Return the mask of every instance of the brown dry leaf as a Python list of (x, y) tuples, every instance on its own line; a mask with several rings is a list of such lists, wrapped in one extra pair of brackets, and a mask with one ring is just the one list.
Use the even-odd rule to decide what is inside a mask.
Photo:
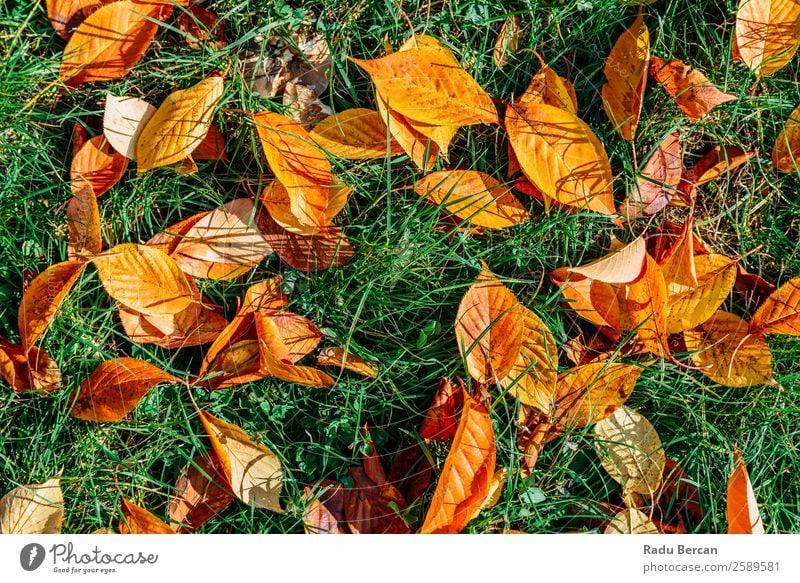
[(455, 58), (441, 44), (435, 48), (417, 38), (418, 47), (399, 51), (373, 60), (351, 59), (369, 75), (382, 99), (395, 111), (409, 119), (436, 126), (446, 125), (461, 126), (482, 123), (494, 124), (498, 122), (497, 113), (492, 100), (470, 75), (459, 66), (454, 66)]
[(750, 332), (747, 322), (735, 315), (719, 310), (712, 317), (695, 329), (684, 333), (687, 350), (693, 353), (692, 360), (702, 373), (723, 386), (736, 387), (745, 387), (774, 383), (772, 374), (771, 353), (763, 334)]
[(72, 89), (86, 82), (110, 80), (124, 76), (142, 57), (150, 45), (159, 27), (157, 21), (166, 19), (171, 14), (172, 6), (168, 4), (136, 2), (131, 0), (118, 0), (100, 8), (87, 17), (77, 28), (65, 48), (59, 72), (59, 79)]
[(666, 326), (668, 334), (674, 334), (693, 329), (702, 324), (716, 312), (733, 289), (737, 275), (737, 262), (722, 255), (712, 254), (708, 255), (699, 255), (694, 258), (697, 278), (697, 284), (693, 287), (673, 286), (669, 291)]
[(472, 170), (453, 170), (428, 174), (417, 182), (415, 189), (420, 196), (425, 196), (434, 203), (444, 207), (448, 212), (477, 226), (500, 229), (520, 224), (529, 218), (529, 214), (509, 188), (487, 174)]
[(424, 534), (440, 533), (445, 534), (454, 534), (460, 532), (468, 523), (486, 499), (495, 473), (496, 451), (495, 438), (491, 420), (484, 403), (476, 401), (465, 391), (463, 396), (464, 402), (458, 428), (442, 470), (423, 524), (420, 531)]
[(122, 516), (117, 527), (120, 534), (175, 534), (172, 528), (163, 521), (155, 516), (143, 507), (139, 506), (124, 498), (121, 498), (121, 512)]
[(460, 378), (455, 383), (446, 378), (442, 378), (439, 382), (438, 388), (422, 422), (419, 431), (419, 436), (427, 442), (431, 440), (445, 441), (455, 436), (458, 427), (459, 419), (458, 413), (463, 404), (463, 396), (466, 392), (463, 382)]
[(103, 122), (103, 134), (116, 151), (127, 159), (136, 160), (136, 145), (140, 134), (152, 116), (156, 112), (156, 108), (144, 100), (135, 97), (127, 96), (118, 97), (107, 93)]
[(223, 472), (235, 495), (247, 505), (270, 510), (278, 513), (282, 512), (279, 500), (283, 479), (281, 461), (268, 447), (254, 441), (239, 427), (221, 420), (200, 409), (198, 414), (219, 459)]
[(85, 379), (70, 398), (74, 404), (71, 413), (73, 417), (86, 421), (107, 422), (119, 421), (134, 409), (140, 400), (155, 386), (162, 383), (179, 384), (181, 381), (172, 375), (151, 364), (134, 358), (123, 357), (115, 360), (104, 361)]
[(215, 452), (211, 450), (210, 452), (196, 456), (188, 466), (183, 470), (176, 483), (170, 502), (169, 514), (170, 520), (174, 522), (173, 528), (179, 533), (188, 533), (194, 531), (223, 510), (233, 501), (233, 496), (229, 492), (229, 486), (227, 480), (222, 471), (221, 464)]
[(329, 153), (343, 158), (352, 160), (380, 158), (401, 154), (404, 150), (390, 135), (384, 119), (378, 111), (360, 108), (353, 108), (329, 116), (317, 123), (310, 132), (311, 139), (320, 147)]
[(46, 0), (46, 5), (48, 17), (56, 33), (63, 39), (69, 41), (76, 27), (91, 14), (104, 5), (109, 4), (112, 0)]
[(227, 156), (225, 152), (225, 140), (219, 129), (212, 123), (209, 127), (209, 131), (191, 155), (192, 160), (227, 160)]
[(616, 514), (606, 527), (603, 534), (659, 534), (657, 527), (643, 512), (635, 508), (627, 508)]
[(563, 204), (606, 214), (614, 214), (611, 168), (603, 145), (589, 127), (570, 111), (542, 103), (522, 103), (509, 106), (506, 113), (506, 126), (509, 138), (523, 172), (534, 186), (545, 195)]
[(723, 146), (717, 144), (690, 168), (685, 173), (683, 179), (696, 187), (716, 179), (746, 163), (756, 155), (756, 151), (744, 151), (737, 147), (729, 145)]
[(323, 103), (319, 96), (312, 87), (293, 81), (289, 81), (286, 85), (283, 97), (283, 103), (286, 107), (285, 114), (291, 119), (306, 128), (310, 128), (316, 123), (324, 119), (333, 113), (330, 107)]
[(595, 448), (604, 468), (614, 480), (621, 484), (624, 490), (629, 493), (638, 493), (650, 496), (657, 491), (660, 485), (665, 465), (665, 455), (661, 441), (655, 429), (645, 417), (624, 405), (595, 425)]
[(735, 32), (735, 41), (739, 59), (743, 61), (747, 67), (754, 71), (760, 76), (771, 76), (791, 61), (800, 43), (800, 4), (795, 0), (740, 0), (736, 17)]
[(61, 388), (61, 374), (58, 364), (46, 350), (34, 346), (29, 349), (27, 354), (28, 368), (30, 376), (32, 389), (38, 391), (40, 395), (44, 395)]
[(794, 336), (800, 336), (800, 277), (789, 280), (770, 295), (758, 309), (751, 320), (750, 325), (751, 332), (765, 334), (780, 334)]
[(703, 73), (686, 65), (678, 60), (666, 60), (653, 56), (651, 59), (650, 72), (656, 80), (671, 96), (691, 121), (696, 121), (720, 104), (736, 100), (736, 96), (724, 93), (720, 91), (710, 83)]
[(800, 165), (800, 105), (791, 114), (784, 127), (776, 139), (772, 153), (772, 161), (773, 167), (782, 172), (797, 172)]
[(222, 314), (215, 309), (203, 304), (201, 300), (178, 313), (162, 316), (153, 316), (140, 313), (119, 305), (119, 316), (126, 334), (135, 342), (139, 344), (153, 344), (170, 349), (191, 347), (213, 342), (226, 327), (228, 323)]
[(412, 530), (400, 514), (407, 509), (407, 503), (397, 487), (383, 481), (377, 482), (362, 468), (355, 467), (350, 469), (350, 474), (354, 484), (353, 488), (344, 491), (344, 512), (350, 531), (354, 534), (408, 534)]
[(433, 475), (433, 468), (420, 443), (415, 442), (410, 445), (404, 447), (398, 452), (393, 461), (387, 477), (388, 482), (395, 485), (409, 503), (419, 500), (425, 493), (430, 485)]
[(31, 390), (31, 381), (26, 352), (23, 349), (21, 345), (12, 344), (0, 336), (0, 374), (3, 378), (14, 391), (19, 393)]
[(147, 315), (162, 315), (177, 314), (196, 302), (194, 291), (192, 285), (173, 259), (158, 249), (131, 243), (126, 243), (117, 246), (91, 259), (108, 294), (127, 307)]
[(619, 212), (630, 218), (655, 214), (665, 208), (675, 193), (681, 180), (683, 171), (680, 140), (678, 132), (674, 132), (658, 145), (656, 150), (646, 163), (631, 192)]
[(64, 503), (59, 476), (40, 484), (18, 486), (6, 493), (0, 500), (0, 534), (60, 534), (63, 518)]
[(533, 77), (527, 89), (518, 99), (518, 103), (541, 103), (564, 109), (577, 115), (577, 97), (573, 86), (568, 80), (561, 77), (552, 69), (548, 66), (543, 64), (541, 68)]
[(343, 368), (351, 371), (357, 374), (373, 379), (377, 378), (379, 370), (376, 364), (365, 360), (348, 352), (346, 353), (342, 347), (336, 346), (325, 348), (317, 355), (317, 364), (321, 366), (331, 366)]
[(728, 480), (727, 487), (727, 510), (728, 534), (765, 534), (764, 528), (747, 470), (740, 452), (735, 449), (734, 454), (734, 469)]
[(633, 24), (619, 38), (613, 47), (605, 64), (604, 71), (607, 82), (602, 88), (603, 105), (610, 121), (626, 141), (633, 142), (641, 113), (650, 56), (649, 30), (644, 23), (640, 12)]
[(188, 156), (201, 144), (209, 130), (212, 116), (222, 96), (223, 88), (223, 79), (219, 76), (212, 76), (186, 89), (175, 91), (166, 98), (141, 131), (136, 142), (136, 155), (139, 173), (158, 167), (179, 163)]
[(613, 413), (627, 401), (643, 369), (639, 366), (601, 361), (576, 367), (559, 375), (554, 399), (555, 405), (553, 415), (554, 424), (565, 427), (584, 427), (601, 421)]
[(67, 254), (69, 260), (76, 260), (92, 256), (101, 252), (103, 247), (98, 202), (90, 186), (86, 186), (72, 196), (67, 205), (66, 214), (68, 230), (68, 239)]
[(507, 17), (501, 29), (495, 44), (493, 52), (493, 58), (495, 65), (501, 68), (507, 64), (509, 55), (513, 56), (518, 51), (522, 23), (519, 15), (514, 14)]
[(24, 293), (19, 308), (17, 322), (22, 344), (25, 352), (33, 346), (49, 326), (67, 295), (79, 277), (85, 265), (82, 261), (67, 261), (52, 265), (40, 274), (29, 284)]
[(483, 271), (469, 289), (460, 302), (455, 324), (455, 332), (459, 349), (471, 376), (480, 383), (493, 383), (507, 377), (519, 359), (525, 330), (523, 308), (512, 293), (491, 272)]
[(120, 181), (128, 166), (128, 160), (123, 155), (111, 150), (104, 136), (100, 135), (89, 139), (81, 148), (73, 158), (70, 171), (72, 193), (77, 194), (84, 190), (86, 186), (90, 186), (95, 196), (99, 197), (104, 194)]
[(551, 408), (557, 380), (558, 349), (550, 330), (533, 311), (521, 306), (523, 329), (522, 342), (517, 360), (506, 377), (500, 380), (499, 384), (506, 389), (523, 404), (548, 412)]
[(251, 199), (241, 198), (228, 202), (221, 208), (214, 210), (193, 224), (185, 233), (171, 255), (183, 272), (193, 277), (220, 280), (232, 279), (248, 272), (272, 253), (272, 249), (264, 239), (256, 225), (254, 204)]
[(304, 500), (308, 502), (303, 515), (304, 530), (306, 534), (345, 534), (346, 520), (344, 513), (344, 488), (340, 483), (329, 480), (323, 480), (318, 484), (317, 493), (308, 486), (304, 491)]
[(646, 243), (644, 237), (640, 236), (630, 243), (590, 263), (578, 267), (568, 268), (569, 272), (576, 273), (587, 278), (604, 283), (615, 284), (630, 283), (641, 277), (645, 269), (647, 256)]
[(188, 46), (193, 49), (201, 49), (201, 44), (210, 42), (215, 49), (219, 50), (227, 45), (227, 36), (216, 14), (195, 3), (190, 2), (185, 11), (181, 11), (177, 19), (177, 26), (185, 34), (184, 38)]

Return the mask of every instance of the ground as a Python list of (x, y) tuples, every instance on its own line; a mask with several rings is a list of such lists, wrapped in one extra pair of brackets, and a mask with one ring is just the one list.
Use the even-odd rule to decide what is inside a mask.
[[(53, 33), (41, 2), (23, 0), (0, 7), (0, 329), (0, 335), (17, 342), (16, 314), (24, 283), (48, 265), (66, 258), (64, 205), (69, 196), (70, 133), (75, 121), (99, 118), (106, 93), (143, 96), (158, 104), (169, 91), (189, 86), (215, 71), (229, 70), (219, 123), (229, 142), (230, 162), (202, 162), (198, 173), (185, 177), (166, 169), (137, 175), (134, 168), (100, 203), (106, 242), (141, 242), (188, 215), (258, 191), (268, 170), (244, 111), (277, 110), (278, 106), (251, 93), (235, 73), (236, 60), (251, 39), (312, 21), (331, 43), (334, 61), (331, 89), (323, 100), (334, 110), (375, 106), (370, 80), (346, 58), (380, 56), (386, 42), (397, 48), (413, 31), (435, 35), (451, 47), (466, 69), (501, 105), (525, 89), (541, 58), (576, 85), (580, 114), (605, 144), (615, 171), (617, 201), (634, 178), (631, 147), (614, 133), (600, 102), (603, 62), (616, 38), (632, 22), (637, 10), (613, 0), (546, 2), (350, 2), (214, 1), (204, 4), (224, 17), (231, 43), (222, 51), (194, 50), (183, 44), (175, 30), (163, 30), (141, 63), (125, 78), (62, 94), (55, 82), (64, 42)], [(273, 256), (239, 282), (201, 284), (206, 295), (232, 312), (248, 284), (282, 272), (293, 310), (309, 317), (335, 341), (380, 364), (381, 376), (369, 382), (347, 374), (334, 389), (316, 390), (271, 380), (215, 392), (194, 391), (200, 405), (260, 438), (282, 458), (287, 473), (283, 515), (233, 505), (201, 528), (204, 533), (302, 532), (302, 487), (323, 477), (344, 481), (366, 446), (359, 429), (365, 424), (385, 459), (412, 440), (441, 376), (467, 376), (452, 330), (458, 302), (485, 262), (552, 330), (559, 344), (568, 341), (578, 329), (545, 274), (556, 267), (581, 263), (601, 255), (611, 233), (630, 236), (603, 216), (543, 209), (536, 200), (524, 199), (534, 219), (510, 230), (479, 235), (448, 235), (435, 228), (442, 213), (413, 193), (416, 172), (404, 156), (388, 161), (337, 163), (335, 170), (356, 192), (338, 220), (358, 251), (351, 264), (311, 275), (289, 269)], [(0, 388), (0, 490), (45, 480), (61, 470), (66, 503), (64, 532), (85, 532), (116, 525), (121, 496), (166, 517), (172, 484), (189, 459), (208, 446), (185, 388), (164, 385), (151, 392), (128, 418), (118, 423), (90, 424), (69, 417), (69, 394), (101, 361), (122, 354), (142, 358), (178, 375), (200, 363), (202, 350), (172, 351), (129, 343), (93, 270), (86, 271), (44, 341), (64, 373), (64, 388), (46, 397), (14, 393), (4, 383)], [(702, 190), (697, 213), (697, 232), (720, 253), (741, 257), (746, 268), (778, 284), (800, 274), (798, 247), (800, 176), (773, 171), (769, 157), (776, 135), (799, 101), (797, 59), (773, 77), (759, 80), (730, 54), (737, 1), (691, 3), (661, 0), (644, 8), (655, 55), (680, 59), (704, 71), (715, 85), (740, 97), (692, 125), (651, 80), (636, 146), (640, 162), (673, 129), (693, 152), (716, 142), (759, 151), (746, 167)], [(666, 363), (646, 369), (628, 403), (654, 422), (670, 458), (677, 459), (697, 484), (705, 519), (693, 529), (705, 533), (725, 532), (725, 486), (735, 446), (743, 451), (768, 532), (800, 532), (800, 371), (800, 340), (771, 336), (777, 385), (734, 390), (717, 386), (699, 373)], [(498, 398), (491, 410), (498, 442), (498, 463), (511, 473), (499, 503), (470, 523), (467, 532), (496, 532), (508, 529), (546, 533), (591, 529), (604, 501), (619, 502), (619, 487), (602, 471), (587, 430), (567, 434), (546, 448), (531, 479), (519, 479), (515, 432), (516, 402)], [(462, 128), (445, 167), (480, 169), (503, 179), (507, 163), (505, 138), (495, 127)], [(504, 19), (518, 13), (524, 25), (519, 51), (504, 69), (493, 64), (492, 47)], [(724, 308), (747, 317), (749, 308), (733, 295)], [(441, 465), (447, 446), (433, 445), (431, 457)]]

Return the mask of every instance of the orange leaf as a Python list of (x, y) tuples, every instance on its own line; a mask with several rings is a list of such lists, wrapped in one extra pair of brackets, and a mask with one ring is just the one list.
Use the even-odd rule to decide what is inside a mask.
[(540, 103), (510, 105), (506, 113), (506, 123), (509, 139), (524, 174), (539, 191), (560, 203), (606, 214), (614, 214), (611, 169), (605, 149), (591, 129), (570, 111)]
[(508, 56), (516, 54), (519, 47), (520, 36), (522, 23), (519, 15), (514, 14), (507, 17), (501, 29), (494, 46), (493, 55), (493, 62), (500, 68), (505, 67), (508, 61)]
[(658, 355), (668, 354), (667, 329), (666, 319), (668, 302), (666, 284), (660, 268), (653, 258), (647, 254), (643, 274), (636, 280), (623, 286), (618, 292), (619, 301), (622, 306), (620, 328), (624, 331), (635, 331), (638, 338), (649, 352)]
[(665, 208), (676, 191), (683, 173), (681, 150), (678, 133), (674, 132), (658, 145), (657, 149), (648, 160), (620, 212), (628, 217), (634, 217), (652, 215)]
[(346, 110), (329, 116), (317, 123), (310, 133), (312, 140), (328, 153), (350, 160), (378, 158), (400, 154), (404, 151), (397, 142), (391, 138), (385, 121), (379, 112), (367, 109), (356, 108)]
[(674, 334), (695, 328), (703, 323), (716, 312), (728, 296), (735, 285), (737, 274), (737, 262), (722, 255), (712, 254), (710, 255), (699, 255), (694, 258), (698, 282), (696, 286), (682, 289), (678, 286), (674, 286), (670, 292), (668, 301), (667, 322), (667, 334)]
[(254, 316), (260, 345), (261, 365), (262, 370), (285, 381), (318, 388), (335, 386), (336, 381), (326, 374), (314, 368), (292, 364), (291, 352), (282, 339), (276, 322), (269, 316), (259, 313)]
[(117, 184), (124, 174), (128, 165), (128, 160), (122, 155), (111, 150), (104, 136), (100, 135), (92, 138), (85, 143), (73, 158), (71, 165), (71, 190), (73, 194), (77, 194), (84, 190), (86, 185), (90, 186), (95, 196), (101, 196)]
[(193, 160), (227, 160), (225, 149), (225, 141), (224, 137), (218, 128), (212, 124), (209, 128), (208, 132), (198, 146), (192, 151), (191, 156)]
[(430, 141), (403, 116), (389, 107), (380, 95), (375, 95), (379, 113), (386, 124), (392, 137), (415, 164), (425, 172), (432, 168), (439, 153), (439, 149), (435, 142)]
[(261, 380), (270, 376), (270, 373), (261, 367), (261, 355), (260, 344), (256, 338), (246, 338), (228, 344), (221, 350), (204, 370), (204, 378), (208, 387), (214, 390), (218, 390)]
[(103, 247), (101, 233), (99, 210), (96, 197), (90, 186), (86, 185), (69, 200), (66, 212), (69, 236), (67, 250), (69, 259), (74, 260), (100, 253)]
[(134, 358), (123, 357), (116, 360), (104, 361), (95, 369), (72, 396), (74, 403), (71, 415), (76, 418), (87, 421), (108, 422), (119, 421), (134, 409), (140, 400), (155, 386), (162, 383), (178, 384), (181, 380), (155, 366)]
[(205, 217), (213, 211), (206, 211), (191, 216), (157, 233), (147, 241), (146, 245), (159, 250), (169, 255), (173, 252), (180, 242), (187, 231), (200, 220)]
[(459, 421), (458, 412), (463, 404), (463, 396), (466, 391), (460, 378), (456, 384), (446, 378), (442, 378), (439, 383), (437, 391), (421, 425), (419, 431), (419, 436), (427, 442), (431, 440), (445, 441), (455, 436)]
[(126, 334), (135, 342), (139, 344), (154, 344), (169, 349), (190, 347), (213, 342), (226, 327), (228, 323), (219, 312), (200, 303), (194, 303), (179, 313), (162, 316), (145, 315), (122, 306), (119, 307), (119, 316)]
[(612, 285), (598, 282), (575, 273), (571, 272), (569, 268), (562, 267), (555, 270), (549, 274), (551, 281), (560, 288), (561, 293), (567, 301), (567, 306), (579, 316), (600, 327), (608, 327), (619, 330), (621, 315), (616, 290)]
[(556, 424), (565, 427), (584, 427), (598, 422), (612, 414), (627, 401), (634, 388), (635, 384), (643, 369), (638, 366), (602, 361), (579, 366), (559, 375), (554, 398), (555, 406), (553, 417)]
[(376, 484), (366, 473), (363, 468), (350, 468), (350, 474), (355, 487), (344, 491), (344, 512), (350, 531), (355, 534), (406, 534), (410, 532), (410, 528), (398, 513), (406, 510), (407, 504), (397, 487), (389, 483)]
[(541, 69), (534, 75), (527, 89), (518, 99), (518, 103), (541, 103), (564, 109), (577, 115), (577, 97), (573, 86), (569, 81), (561, 77), (547, 65), (542, 65)]
[(9, 343), (8, 341), (0, 337), (0, 373), (4, 379), (11, 387), (15, 392), (19, 393), (31, 390), (31, 380), (26, 355), (21, 346)]
[(793, 336), (800, 336), (800, 277), (790, 280), (781, 286), (768, 297), (755, 313), (750, 324), (750, 330), (755, 333), (768, 334), (781, 334)]
[(800, 4), (795, 0), (740, 0), (735, 22), (735, 40), (739, 57), (751, 70), (756, 71), (759, 76), (770, 76), (782, 68), (791, 61), (798, 47), (798, 38), (800, 34)]
[(175, 91), (168, 96), (148, 121), (140, 133), (136, 142), (136, 153), (139, 173), (154, 168), (174, 164), (180, 162), (192, 153), (203, 141), (209, 131), (213, 114), (223, 92), (223, 78), (218, 76), (212, 76), (184, 90)]
[(302, 316), (287, 310), (273, 316), (272, 319), (276, 327), (282, 343), (287, 348), (290, 362), (295, 363), (310, 353), (317, 347), (323, 336), (321, 332), (314, 323)]
[(197, 41), (205, 42), (213, 41), (212, 46), (217, 49), (221, 49), (227, 45), (227, 38), (224, 29), (218, 19), (217, 15), (196, 3), (189, 3), (186, 10), (181, 12), (177, 19), (178, 28), (185, 34), (185, 41), (190, 48), (200, 49), (201, 45)]
[(415, 188), (418, 195), (425, 196), (436, 204), (444, 207), (447, 211), (460, 218), (471, 222), (475, 225), (490, 228), (505, 228), (519, 224), (529, 218), (528, 212), (506, 186), (501, 185), (496, 179), (482, 172), (470, 170), (455, 170), (431, 173), (418, 181)]
[(222, 471), (221, 462), (213, 450), (208, 453), (196, 456), (188, 466), (183, 470), (176, 483), (170, 502), (169, 517), (175, 523), (174, 527), (178, 533), (188, 533), (194, 531), (227, 507), (233, 501), (233, 496), (228, 491), (230, 487)]
[(28, 350), (27, 354), (28, 368), (31, 381), (31, 388), (43, 395), (61, 388), (61, 374), (58, 364), (46, 350), (33, 346)]
[(115, 299), (127, 307), (147, 315), (164, 315), (180, 313), (196, 301), (191, 284), (174, 260), (160, 250), (141, 245), (128, 243), (119, 245), (96, 257), (92, 261), (107, 292)]
[(666, 60), (653, 56), (651, 60), (650, 73), (674, 99), (676, 103), (693, 122), (698, 120), (712, 109), (720, 104), (736, 100), (736, 96), (724, 93), (720, 91), (710, 83), (703, 73), (686, 65), (682, 62), (677, 60)]
[(755, 151), (744, 151), (737, 147), (728, 145), (724, 146), (717, 144), (692, 167), (686, 171), (684, 179), (696, 187), (709, 182), (723, 175), (744, 164), (756, 155)]
[(496, 450), (494, 431), (485, 404), (474, 400), (468, 393), (464, 391), (464, 403), (458, 428), (438, 481), (437, 486), (420, 532), (427, 534), (433, 533), (454, 534), (461, 531), (486, 499), (495, 470)]
[(158, 29), (157, 20), (166, 20), (173, 8), (166, 4), (136, 2), (132, 0), (118, 0), (100, 8), (87, 17), (78, 27), (65, 48), (58, 77), (69, 87), (75, 88), (86, 82), (110, 80), (124, 76), (142, 57), (151, 43)]
[(316, 497), (311, 488), (306, 487), (304, 491), (304, 498), (308, 503), (303, 514), (303, 523), (306, 534), (345, 534), (344, 530), (346, 519), (344, 515), (344, 490), (341, 484), (328, 480), (322, 480), (319, 485), (321, 492)]
[(376, 364), (365, 360), (349, 352), (345, 353), (344, 349), (338, 346), (324, 348), (317, 357), (317, 364), (321, 366), (333, 366), (347, 369), (363, 376), (374, 379), (378, 376), (378, 368)]
[(25, 352), (34, 345), (50, 324), (58, 310), (84, 268), (85, 264), (79, 261), (67, 261), (50, 266), (35, 278), (28, 286), (23, 295), (18, 314), (18, 326)]
[(633, 141), (641, 113), (643, 96), (647, 80), (647, 74), (650, 55), (649, 30), (643, 21), (641, 11), (631, 27), (622, 34), (613, 47), (605, 64), (604, 71), (607, 82), (602, 88), (603, 105), (612, 124), (628, 142)]
[(772, 153), (772, 162), (774, 167), (778, 170), (784, 172), (797, 172), (800, 165), (800, 105), (791, 114), (784, 127), (776, 139)]
[(76, 27), (91, 14), (104, 5), (109, 4), (112, 0), (46, 0), (46, 5), (48, 17), (56, 33), (66, 41), (69, 41)]
[(727, 510), (728, 534), (764, 534), (764, 527), (746, 467), (739, 451), (734, 450), (734, 469), (728, 480), (727, 487)]
[[(320, 227), (316, 226), (309, 226), (300, 221), (292, 212), (291, 201), (288, 190), (278, 180), (274, 180), (263, 189), (258, 201), (263, 205), (270, 216), (281, 227), (293, 233), (305, 236), (318, 235), (326, 235), (329, 230), (335, 228), (329, 225)], [(331, 217), (337, 214), (343, 209), (353, 188), (340, 185), (331, 185), (328, 203), (328, 213)]]
[(136, 145), (140, 134), (157, 109), (142, 99), (127, 96), (119, 97), (107, 93), (103, 122), (103, 134), (114, 149), (127, 159), (136, 160)]
[(466, 362), (471, 376), (480, 383), (491, 383), (507, 377), (519, 357), (523, 339), (524, 325), (522, 307), (512, 293), (491, 273), (484, 271), (479, 276), (461, 300), (455, 323), (455, 331), (459, 349)]
[(735, 315), (719, 310), (709, 319), (697, 328), (683, 333), (687, 350), (693, 353), (692, 360), (702, 373), (723, 386), (742, 387), (773, 383), (770, 350), (762, 334), (749, 332), (747, 322)]
[(118, 530), (120, 534), (175, 534), (171, 527), (148, 511), (124, 498), (121, 499), (121, 510), (123, 518), (119, 521)]

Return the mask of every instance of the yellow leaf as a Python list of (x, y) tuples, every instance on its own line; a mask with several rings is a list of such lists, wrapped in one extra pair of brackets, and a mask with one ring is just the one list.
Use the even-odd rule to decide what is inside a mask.
[(390, 108), (380, 95), (375, 95), (379, 113), (387, 125), (392, 137), (417, 166), (424, 171), (430, 170), (433, 166), (438, 155), (438, 147), (435, 142), (429, 142), (427, 138), (410, 124), (406, 118)]
[(638, 366), (602, 361), (579, 366), (559, 375), (554, 399), (555, 403), (554, 422), (563, 427), (584, 427), (600, 421), (612, 414), (627, 401), (634, 388), (635, 384), (643, 369)]
[(200, 409), (199, 416), (221, 464), (223, 471), (235, 495), (246, 504), (280, 513), (282, 511), (279, 501), (283, 478), (281, 462), (271, 450), (262, 444), (255, 442), (239, 427), (221, 420)]
[(542, 65), (541, 69), (534, 75), (527, 89), (518, 99), (518, 103), (541, 103), (564, 109), (577, 115), (577, 97), (573, 86), (569, 81), (559, 76), (553, 69), (546, 65)]
[(27, 486), (19, 486), (6, 493), (0, 501), (0, 534), (60, 534), (63, 517), (64, 501), (59, 478), (57, 477), (40, 484)]
[(506, 127), (510, 141), (523, 172), (539, 191), (562, 204), (573, 206), (605, 214), (614, 214), (611, 168), (604, 148), (590, 128), (570, 111), (540, 103), (510, 105), (506, 114)]
[(502, 27), (494, 46), (493, 55), (494, 64), (502, 68), (507, 64), (509, 55), (515, 55), (519, 47), (519, 39), (521, 31), (521, 20), (520, 16), (515, 14), (507, 17)]
[(418, 195), (426, 196), (433, 202), (446, 208), (448, 212), (475, 225), (490, 228), (504, 228), (516, 225), (529, 218), (529, 214), (508, 187), (501, 185), (497, 180), (482, 172), (470, 170), (455, 170), (431, 173), (419, 180), (415, 189)]
[(223, 78), (214, 75), (184, 90), (179, 90), (170, 94), (152, 116), (142, 130), (136, 142), (136, 156), (140, 173), (153, 168), (179, 163), (201, 144), (209, 130), (215, 109), (222, 95), (223, 87)]
[(640, 13), (630, 28), (621, 35), (612, 49), (606, 62), (604, 69), (607, 82), (602, 88), (603, 105), (611, 122), (625, 140), (633, 142), (641, 112), (643, 96), (647, 80), (650, 55), (649, 31)]
[(772, 162), (774, 167), (779, 171), (792, 173), (797, 172), (800, 167), (800, 105), (791, 114), (784, 127), (776, 139), (772, 153)]
[(684, 288), (669, 295), (667, 315), (667, 334), (674, 334), (693, 329), (700, 325), (713, 315), (726, 299), (733, 288), (736, 281), (737, 271), (736, 261), (721, 255), (712, 254), (708, 255), (699, 255), (694, 258), (697, 276), (697, 287)]
[(666, 461), (661, 441), (655, 429), (646, 418), (639, 413), (623, 405), (612, 414), (595, 425), (595, 448), (604, 468), (614, 480), (621, 484), (625, 492), (652, 495), (659, 487)]
[(333, 366), (347, 369), (363, 376), (374, 379), (377, 377), (379, 371), (377, 365), (350, 353), (345, 353), (344, 349), (338, 346), (323, 348), (317, 358), (317, 364), (323, 366)]
[(756, 71), (759, 76), (770, 76), (782, 68), (792, 60), (800, 42), (800, 4), (795, 0), (740, 0), (735, 22), (735, 38), (739, 57), (751, 70)]
[(734, 469), (728, 480), (727, 487), (727, 510), (728, 534), (764, 534), (764, 528), (747, 470), (740, 453), (737, 449), (734, 453)]
[(693, 353), (692, 360), (702, 373), (723, 386), (742, 387), (773, 383), (771, 363), (771, 352), (762, 333), (750, 333), (747, 322), (735, 315), (720, 310), (696, 329), (683, 333), (687, 350)]
[(346, 110), (332, 115), (318, 122), (310, 132), (310, 136), (314, 142), (327, 152), (343, 158), (355, 160), (360, 159), (383, 158), (402, 153), (402, 148), (390, 135), (384, 119), (378, 111), (360, 108)]
[(660, 534), (654, 523), (642, 512), (635, 508), (628, 508), (619, 512), (608, 524), (603, 534)]

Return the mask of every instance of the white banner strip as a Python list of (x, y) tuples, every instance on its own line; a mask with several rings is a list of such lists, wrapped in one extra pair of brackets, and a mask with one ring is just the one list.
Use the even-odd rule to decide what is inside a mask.
[(459, 536), (201, 535), (172, 536), (158, 535), (84, 535), (0, 536), (0, 580), (7, 582), (79, 581), (86, 580), (119, 583), (153, 583), (164, 581), (239, 583), (297, 580), (302, 581), (365, 583), (447, 581), (451, 583), (481, 581), (563, 581), (580, 580), (599, 582), (685, 581), (710, 582), (719, 581), (800, 582), (800, 535), (727, 536), (701, 535), (573, 535), (463, 535)]

